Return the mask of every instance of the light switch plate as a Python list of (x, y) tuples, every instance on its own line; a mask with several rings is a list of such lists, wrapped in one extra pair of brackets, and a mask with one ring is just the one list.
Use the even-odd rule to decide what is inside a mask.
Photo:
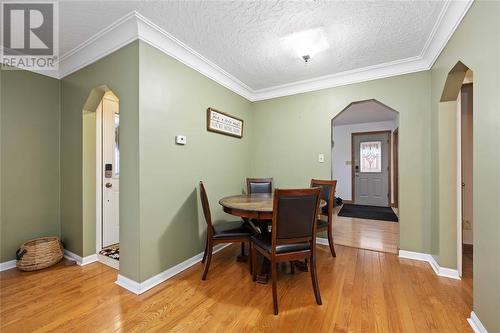
[(175, 138), (175, 140), (176, 144), (181, 145), (185, 145), (187, 142), (187, 137), (183, 135), (177, 135)]
[(324, 161), (324, 154), (319, 154), (318, 157), (318, 162), (323, 163)]

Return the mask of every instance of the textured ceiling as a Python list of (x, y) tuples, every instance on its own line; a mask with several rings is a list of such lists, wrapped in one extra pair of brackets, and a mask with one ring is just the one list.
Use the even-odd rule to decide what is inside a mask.
[(376, 122), (387, 121), (391, 121), (397, 119), (398, 113), (383, 104), (373, 100), (359, 102), (353, 103), (339, 114), (333, 119), (333, 125), (336, 126), (352, 124)]
[[(420, 56), (445, 3), (436, 1), (405, 1), (335, 2), (313, 1), (290, 2), (274, 1), (165, 1), (161, 2), (151, 1), (68, 1), (60, 3), (60, 55), (66, 53), (121, 17), (135, 10), (241, 81), (252, 89), (256, 90), (403, 59)], [(318, 54), (307, 64), (290, 54), (280, 43), (280, 38), (291, 33), (321, 26), (325, 31), (331, 48)]]

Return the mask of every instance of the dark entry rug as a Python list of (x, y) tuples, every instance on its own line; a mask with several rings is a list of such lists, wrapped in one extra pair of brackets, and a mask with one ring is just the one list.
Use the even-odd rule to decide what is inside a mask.
[(351, 204), (344, 204), (338, 214), (338, 216), (358, 218), (367, 219), (387, 221), (394, 222), (398, 222), (398, 217), (390, 207), (371, 206)]
[(119, 260), (119, 245), (113, 245), (111, 246), (103, 249), (98, 253), (100, 254), (116, 260)]

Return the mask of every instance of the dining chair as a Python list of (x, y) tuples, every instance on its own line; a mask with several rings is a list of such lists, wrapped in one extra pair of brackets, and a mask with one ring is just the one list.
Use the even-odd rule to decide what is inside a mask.
[[(320, 201), (320, 188), (310, 188), (308, 189), (278, 189), (274, 190), (273, 208), (272, 229), (271, 233), (256, 234), (251, 237), (252, 243), (251, 251), (252, 255), (252, 264), (256, 263), (257, 251), (271, 262), (271, 272), (274, 315), (278, 315), (277, 280), (277, 263), (309, 259), (312, 283), (315, 297), (318, 305), (322, 304), (316, 271), (316, 222)], [(252, 267), (253, 280), (256, 281), (256, 267)]]
[[(203, 273), (202, 280), (206, 280), (213, 253), (213, 246), (222, 243), (243, 243), (248, 242), (251, 250), (251, 242), (250, 238), (252, 234), (251, 230), (244, 221), (225, 222), (214, 224), (212, 222), (210, 209), (207, 194), (203, 183), (201, 180), (199, 184), (200, 188), (200, 194), (201, 202), (206, 223), (207, 223), (207, 233), (206, 244), (203, 258), (201, 262), (205, 264)], [(250, 274), (252, 274), (252, 269), (253, 267), (250, 256), (249, 261)]]
[(333, 213), (337, 180), (325, 180), (311, 179), (311, 188), (317, 187), (321, 187), (321, 198), (327, 202), (327, 205), (320, 209), (320, 216), (326, 216), (327, 220), (319, 218), (317, 221), (317, 232), (322, 232), (327, 231), (328, 240), (330, 251), (333, 257), (336, 257), (334, 246), (333, 237)]
[(247, 185), (247, 194), (262, 193), (272, 193), (273, 189), (273, 178), (248, 178), (246, 179)]

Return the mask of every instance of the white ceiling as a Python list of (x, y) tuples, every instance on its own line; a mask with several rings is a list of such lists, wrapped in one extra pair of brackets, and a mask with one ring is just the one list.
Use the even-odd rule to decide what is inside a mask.
[(370, 100), (366, 101), (356, 102), (351, 104), (334, 118), (332, 122), (334, 126), (364, 123), (387, 121), (392, 121), (398, 119), (398, 112), (375, 100)]
[[(65, 1), (60, 3), (60, 54), (63, 55), (118, 19), (132, 11), (136, 11), (242, 82), (252, 90), (257, 90), (375, 65), (420, 56), (445, 5), (443, 1), (373, 1), (367, 2), (347, 1), (343, 2), (311, 1), (161, 1)], [(317, 55), (307, 64), (287, 52), (279, 42), (280, 37), (294, 32), (323, 26), (331, 48)]]

